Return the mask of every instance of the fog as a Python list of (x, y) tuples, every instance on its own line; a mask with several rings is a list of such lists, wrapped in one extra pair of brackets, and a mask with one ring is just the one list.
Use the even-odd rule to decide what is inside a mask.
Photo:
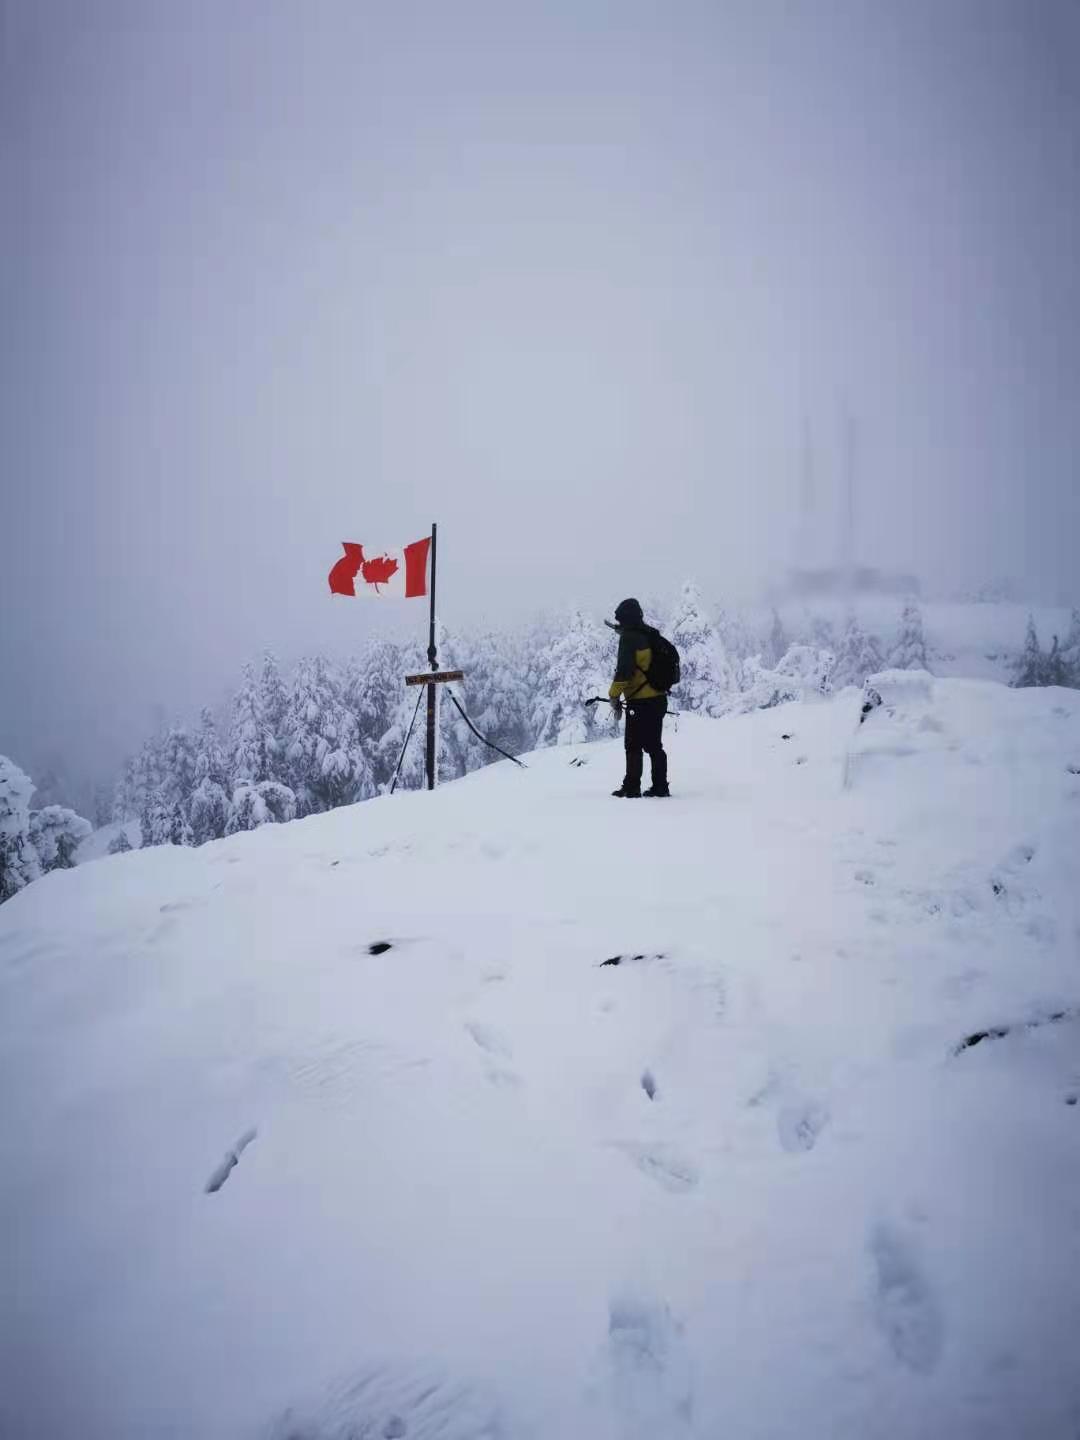
[(654, 593), (695, 575), (709, 596), (748, 596), (794, 561), (802, 432), (809, 421), (823, 506), (840, 483), (844, 412), (859, 426), (857, 555), (864, 562), (913, 572), (940, 594), (1004, 574), (1049, 599), (1074, 595), (1080, 515), (1080, 12), (1073, 3), (927, 0), (782, 3), (284, 4), (0, 0), (2, 156), (0, 448), (0, 748), (31, 768), (54, 752), (82, 773), (105, 771), (148, 730), (156, 706), (183, 714), (214, 698), (258, 648), (342, 650), (387, 626), (424, 625), (423, 611), (330, 601), (325, 578), (343, 539), (400, 546), (440, 522), (440, 609), (448, 622), (499, 621), (578, 599), (605, 615), (624, 593)]

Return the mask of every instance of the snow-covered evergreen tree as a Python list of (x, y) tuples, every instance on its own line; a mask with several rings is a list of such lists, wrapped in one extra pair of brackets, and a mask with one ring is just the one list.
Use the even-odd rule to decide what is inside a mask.
[(174, 726), (167, 732), (163, 742), (161, 756), (163, 773), (159, 791), (160, 795), (171, 808), (178, 809), (185, 816), (196, 781), (195, 775), (197, 754), (195, 740), (189, 731), (181, 726)]
[(287, 738), (285, 760), (290, 788), (296, 797), (299, 814), (319, 813), (375, 794), (375, 787), (371, 767), (360, 743), (356, 718), (342, 700), (340, 684), (323, 657), (317, 656), (300, 662), (296, 674), (285, 723)]
[(195, 784), (187, 809), (187, 814), (194, 845), (200, 845), (224, 836), (228, 817), (228, 796), (226, 788), (229, 780), (226, 759), (218, 738), (212, 713), (207, 707), (202, 710), (200, 730), (196, 741)]
[(237, 787), (233, 795), (229, 810), (226, 833), (230, 834), (253, 829), (267, 823), (284, 823), (296, 818), (296, 798), (291, 789), (275, 781), (252, 782), (242, 781)]
[(30, 813), (30, 838), (38, 854), (42, 872), (46, 873), (59, 868), (73, 868), (76, 863), (76, 852), (80, 844), (92, 834), (93, 828), (87, 820), (68, 807), (50, 805)]
[(889, 667), (897, 669), (929, 669), (921, 611), (915, 599), (906, 602), (903, 608), (895, 642), (889, 655)]
[(601, 626), (578, 609), (572, 615), (564, 632), (549, 643), (536, 657), (531, 720), (536, 745), (560, 745), (580, 743), (612, 732), (613, 718), (607, 705), (585, 706), (584, 701), (590, 697), (607, 695), (615, 665), (615, 638), (612, 632)]
[(767, 664), (772, 667), (780, 661), (789, 648), (790, 642), (778, 610), (774, 606), (772, 613), (770, 629), (764, 653)]
[(262, 770), (255, 778), (260, 781), (273, 780), (284, 784), (285, 764), (285, 753), (287, 746), (286, 722), (289, 700), (288, 690), (281, 676), (276, 657), (272, 651), (265, 650), (256, 697), (261, 736), (260, 758)]
[(1080, 608), (1074, 607), (1071, 613), (1069, 630), (1061, 647), (1060, 656), (1064, 677), (1061, 683), (1074, 688), (1080, 688)]
[(1068, 671), (1060, 649), (1058, 636), (1053, 634), (1050, 650), (1047, 654), (1044, 662), (1042, 683), (1047, 686), (1065, 686), (1069, 684)]
[[(692, 582), (686, 581), (673, 611), (669, 637), (680, 652), (681, 679), (677, 692), (678, 708), (710, 715), (722, 714), (726, 699), (739, 688), (735, 668), (725, 649), (720, 633), (706, 613), (699, 591)], [(728, 623), (734, 634), (734, 625), (728, 616)]]
[(864, 631), (855, 613), (852, 609), (848, 613), (836, 656), (832, 679), (834, 689), (840, 689), (849, 686), (861, 687), (867, 677), (884, 669), (884, 662), (876, 638)]
[(113, 807), (113, 796), (109, 786), (99, 781), (94, 784), (91, 795), (92, 803), (92, 822), (95, 829), (101, 829), (111, 823)]
[[(391, 642), (376, 640), (365, 645), (355, 659), (346, 666), (343, 682), (343, 699), (357, 722), (359, 741), (372, 771), (372, 783), (377, 790), (389, 781), (396, 758), (387, 760), (387, 747), (382, 745), (383, 738), (394, 723), (397, 710), (406, 696), (404, 661), (399, 647)], [(412, 702), (415, 706), (415, 691), (411, 691)]]
[[(396, 789), (422, 789), (426, 782), (426, 690), (422, 687), (405, 687), (401, 678), (406, 673), (419, 673), (427, 668), (427, 657), (419, 648), (402, 647), (397, 657), (401, 670), (389, 723), (375, 747), (373, 772), (379, 776), (380, 787), (386, 788), (392, 784), (399, 761)], [(436, 763), (439, 778), (454, 778), (460, 774), (460, 757), (453, 744), (453, 722), (458, 716), (441, 693), (437, 693)], [(440, 646), (440, 664), (448, 662), (452, 655)], [(413, 732), (406, 748), (405, 743), (411, 727)]]
[(817, 613), (806, 616), (805, 635), (809, 648), (824, 652), (836, 653), (838, 647), (833, 622), (828, 616)]
[(41, 874), (40, 858), (31, 838), (30, 827), (30, 799), (35, 787), (29, 777), (8, 757), (0, 755), (0, 903), (8, 899)]
[[(449, 668), (463, 670), (465, 678), (450, 688), (480, 735), (514, 756), (530, 748), (528, 717), (531, 700), (523, 655), (519, 651), (514, 636), (486, 631), (472, 636), (446, 635), (440, 647)], [(501, 759), (498, 753), (474, 734), (446, 694), (443, 699), (442, 718), (451, 769), (444, 773), (461, 775)]]
[(125, 773), (125, 781), (117, 798), (116, 819), (138, 818), (143, 844), (151, 844), (149, 837), (152, 828), (151, 815), (164, 780), (163, 737), (158, 735), (147, 740)]
[(163, 788), (150, 806), (148, 824), (143, 830), (143, 844), (151, 846), (166, 845), (190, 846), (194, 844), (194, 838), (183, 807), (179, 799), (172, 799)]
[(200, 718), (200, 727), (195, 739), (194, 781), (196, 786), (205, 780), (224, 788), (229, 782), (229, 766), (224, 750), (219, 740), (213, 715), (209, 707), (203, 707)]
[(229, 741), (230, 777), (232, 787), (244, 782), (254, 783), (265, 777), (267, 766), (264, 731), (257, 684), (253, 666), (246, 662), (242, 670), (240, 685), (234, 697)]
[(109, 843), (108, 849), (108, 853), (112, 855), (130, 852), (133, 848), (124, 829), (122, 827)]
[(221, 837), (226, 833), (229, 811), (229, 801), (225, 789), (217, 783), (204, 777), (196, 787), (191, 797), (188, 809), (188, 818), (193, 844), (199, 846)]
[(742, 713), (755, 709), (767, 709), (792, 700), (806, 700), (828, 695), (833, 689), (833, 673), (835, 658), (831, 651), (803, 645), (793, 645), (774, 669), (768, 669), (752, 656), (746, 666), (746, 684), (743, 690), (729, 697), (725, 713)]
[(1029, 614), (1027, 624), (1023, 649), (1013, 664), (1013, 675), (1012, 684), (1014, 688), (1026, 688), (1039, 686), (1045, 683), (1045, 657), (1039, 644), (1033, 615)]
[(721, 605), (717, 607), (715, 628), (730, 670), (733, 686), (738, 687), (741, 683), (742, 667), (747, 660), (761, 652), (760, 640), (740, 612)]
[(6, 900), (27, 884), (53, 869), (74, 867), (78, 846), (93, 832), (90, 823), (68, 807), (52, 804), (35, 811), (30, 810), (30, 801), (35, 789), (32, 780), (6, 756), (0, 755), (0, 901)]

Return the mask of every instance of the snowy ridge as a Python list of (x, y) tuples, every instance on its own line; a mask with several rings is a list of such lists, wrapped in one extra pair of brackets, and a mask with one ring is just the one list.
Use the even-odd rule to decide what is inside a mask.
[(107, 1440), (168, 1435), (276, 1440), (673, 1440), (1075, 1436), (1080, 1419), (1075, 1337), (1080, 1319), (1080, 897), (1080, 693), (888, 672), (870, 682), (879, 699), (861, 719), (859, 691), (720, 720), (686, 716), (670, 739), (675, 800), (625, 804), (607, 796), (622, 771), (617, 740), (552, 749), (480, 771), (430, 796), (413, 792), (189, 849), (163, 845), (45, 876), (0, 909), (0, 1220), (7, 1304), (0, 1311), (0, 1435)]

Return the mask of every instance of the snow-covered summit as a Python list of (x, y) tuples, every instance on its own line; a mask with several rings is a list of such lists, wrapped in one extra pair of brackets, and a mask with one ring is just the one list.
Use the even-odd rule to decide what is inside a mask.
[(425, 794), (405, 793), (204, 846), (140, 850), (45, 876), (0, 909), (0, 1220), (5, 1304), (0, 1309), (0, 1434), (12, 1438), (201, 1437), (607, 1440), (1075, 1436), (1080, 1410), (1080, 965), (1080, 693), (892, 673), (857, 691), (715, 721), (687, 716), (669, 742), (674, 800), (629, 804), (608, 798), (622, 771), (617, 740), (547, 750)]

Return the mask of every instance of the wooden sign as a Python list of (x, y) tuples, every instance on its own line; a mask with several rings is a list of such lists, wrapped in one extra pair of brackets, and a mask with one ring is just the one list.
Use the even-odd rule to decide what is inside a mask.
[(405, 677), (406, 686), (443, 683), (463, 680), (463, 671), (449, 671), (437, 672), (409, 675)]

